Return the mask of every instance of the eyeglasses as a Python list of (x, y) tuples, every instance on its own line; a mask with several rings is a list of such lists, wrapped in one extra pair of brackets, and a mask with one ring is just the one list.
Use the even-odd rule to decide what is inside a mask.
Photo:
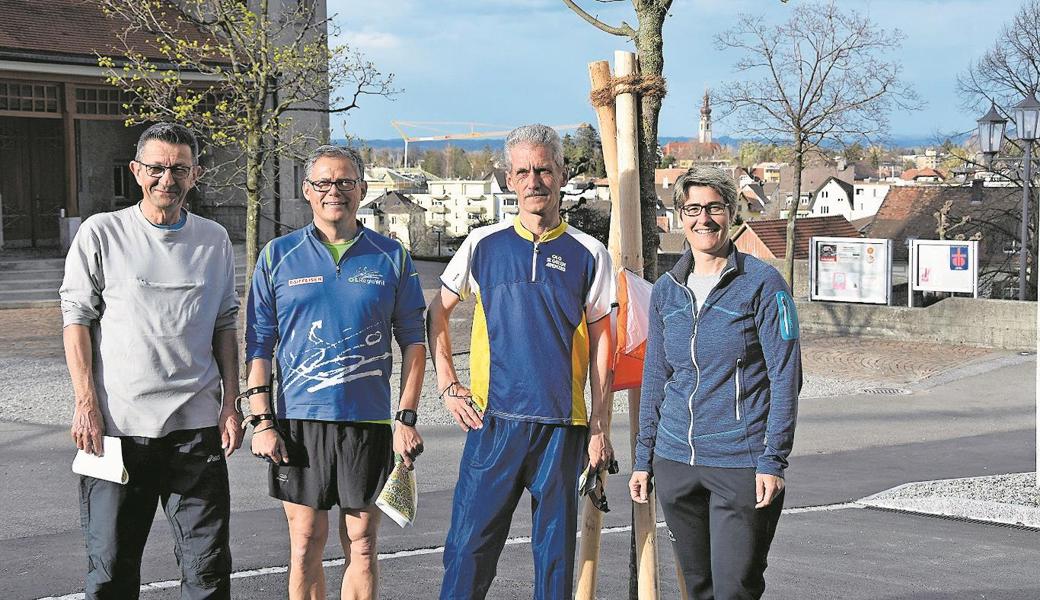
[(155, 164), (149, 164), (139, 161), (135, 161), (144, 168), (145, 173), (149, 176), (158, 179), (162, 177), (168, 169), (175, 179), (183, 179), (189, 176), (195, 168), (181, 165), (176, 165), (170, 166)]
[(729, 209), (728, 205), (721, 203), (710, 203), (706, 205), (691, 203), (680, 206), (680, 212), (685, 216), (693, 218), (699, 216), (703, 211), (707, 211), (707, 214), (711, 216), (720, 216), (727, 213)]
[(342, 192), (348, 192), (354, 190), (358, 185), (361, 180), (344, 178), (335, 180), (321, 180), (315, 181), (307, 179), (307, 183), (315, 190), (319, 192), (329, 192), (335, 184), (336, 189)]

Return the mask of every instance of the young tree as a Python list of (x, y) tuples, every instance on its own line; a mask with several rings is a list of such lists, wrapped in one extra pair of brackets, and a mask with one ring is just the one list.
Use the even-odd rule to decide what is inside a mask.
[[(642, 94), (640, 107), (641, 123), (639, 161), (641, 222), (644, 277), (653, 281), (656, 273), (656, 252), (658, 244), (656, 213), (655, 170), (658, 158), (657, 148), (659, 115), (663, 96), (651, 94)], [(662, 29), (673, 0), (631, 0), (637, 17), (638, 26), (634, 30), (626, 21), (617, 26), (608, 25), (583, 9), (573, 0), (563, 0), (564, 4), (588, 23), (607, 33), (632, 40), (635, 45), (641, 74), (645, 76), (662, 76), (664, 62)], [(613, 2), (621, 0), (599, 0)]]
[[(201, 133), (210, 146), (231, 149), (241, 159), (225, 165), (209, 177), (211, 182), (244, 189), (246, 198), (246, 237), (247, 277), (251, 278), (259, 246), (259, 223), (265, 179), (277, 172), (280, 157), (296, 155), (303, 145), (327, 140), (327, 125), (310, 132), (293, 126), (293, 116), (305, 112), (324, 114), (343, 113), (356, 108), (363, 95), (393, 95), (392, 75), (385, 75), (358, 53), (345, 46), (329, 47), (329, 32), (334, 23), (323, 14), (324, 3), (223, 0), (92, 0), (110, 17), (126, 23), (116, 43), (119, 57), (101, 56), (98, 64), (107, 71), (109, 83), (129, 93), (127, 125), (160, 120), (177, 121)], [(147, 48), (134, 42), (146, 38)], [(335, 92), (342, 89), (347, 91), (342, 97)]]
[[(868, 142), (888, 129), (887, 113), (894, 107), (916, 109), (917, 96), (911, 87), (899, 79), (900, 66), (884, 56), (900, 45), (901, 33), (878, 28), (869, 18), (854, 11), (843, 12), (832, 2), (808, 2), (796, 5), (785, 23), (770, 26), (764, 23), (758, 14), (742, 14), (733, 28), (715, 37), (719, 49), (739, 49), (744, 55), (735, 66), (738, 72), (746, 74), (746, 79), (730, 83), (717, 92), (716, 97), (725, 114), (737, 116), (735, 121), (746, 135), (775, 141), (786, 138), (792, 146), (795, 167), (792, 198), (800, 198), (802, 172), (807, 154), (828, 140), (843, 144), (861, 140)], [(785, 279), (793, 285), (795, 209), (788, 210)]]

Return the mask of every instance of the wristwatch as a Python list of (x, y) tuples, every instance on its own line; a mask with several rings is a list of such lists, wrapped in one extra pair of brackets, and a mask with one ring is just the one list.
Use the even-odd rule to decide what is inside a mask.
[(394, 418), (398, 421), (407, 426), (414, 427), (417, 422), (417, 411), (409, 409), (404, 409), (397, 412)]

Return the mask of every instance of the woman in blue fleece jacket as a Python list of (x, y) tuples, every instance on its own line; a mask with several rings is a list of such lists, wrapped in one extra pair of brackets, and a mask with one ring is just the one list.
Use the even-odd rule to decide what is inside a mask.
[(630, 490), (634, 501), (646, 503), (653, 476), (690, 600), (761, 598), (766, 558), (784, 502), (784, 472), (792, 446), (798, 398), (802, 380), (797, 314), (787, 285), (773, 266), (737, 251), (727, 235), (736, 209), (737, 191), (731, 176), (714, 167), (693, 167), (676, 180), (674, 201), (690, 248), (671, 270), (659, 278), (652, 291), (635, 461)]

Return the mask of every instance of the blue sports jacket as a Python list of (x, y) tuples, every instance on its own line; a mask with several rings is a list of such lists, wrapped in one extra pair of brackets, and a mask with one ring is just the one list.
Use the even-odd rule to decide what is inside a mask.
[(689, 249), (671, 271), (660, 277), (652, 289), (634, 470), (651, 471), (654, 456), (692, 465), (739, 468), (755, 467), (757, 472), (783, 476), (792, 447), (802, 374), (798, 323), (794, 302), (782, 277), (773, 267), (732, 247), (719, 283), (705, 299), (698, 299), (699, 312), (694, 314), (692, 293), (684, 284), (693, 267), (693, 257)]
[(360, 223), (356, 241), (335, 263), (329, 250), (320, 242), (313, 224), (269, 242), (259, 257), (247, 303), (246, 359), (271, 359), (277, 345), (278, 385), (276, 411), (279, 418), (333, 421), (379, 421), (391, 418), (390, 379), (392, 365), (391, 338), (395, 338), (400, 347), (424, 343), (424, 299), (419, 279), (410, 257), (400, 243), (363, 227)]

